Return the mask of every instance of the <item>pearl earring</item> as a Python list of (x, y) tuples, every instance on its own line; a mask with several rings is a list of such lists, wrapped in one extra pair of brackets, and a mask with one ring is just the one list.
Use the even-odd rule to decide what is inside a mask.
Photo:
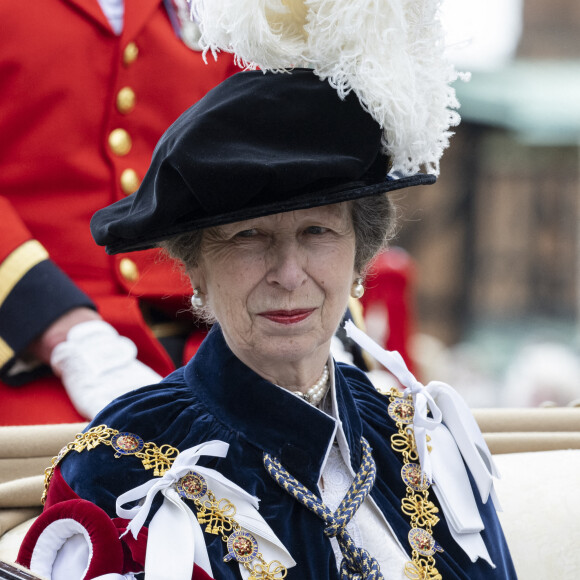
[(193, 295), (191, 299), (191, 303), (194, 309), (198, 309), (204, 307), (206, 303), (206, 300), (200, 289), (201, 288), (195, 287), (194, 290)]
[(361, 277), (357, 277), (353, 283), (351, 290), (351, 296), (358, 299), (362, 297), (365, 291), (365, 289), (363, 285), (363, 280)]

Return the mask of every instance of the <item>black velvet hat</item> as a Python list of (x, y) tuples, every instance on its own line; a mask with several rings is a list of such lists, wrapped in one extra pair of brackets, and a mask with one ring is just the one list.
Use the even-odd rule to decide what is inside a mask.
[(306, 68), (284, 73), (254, 71), (240, 72), (224, 81), (184, 113), (162, 136), (153, 154), (151, 165), (136, 193), (97, 212), (91, 222), (91, 231), (97, 243), (105, 246), (109, 254), (152, 248), (160, 241), (185, 232), (276, 213), (337, 203), (417, 185), (435, 183), (434, 175), (418, 174), (397, 179), (387, 175), (389, 162), (381, 147), (382, 128), (365, 110), (353, 92), (342, 101), (334, 88)]

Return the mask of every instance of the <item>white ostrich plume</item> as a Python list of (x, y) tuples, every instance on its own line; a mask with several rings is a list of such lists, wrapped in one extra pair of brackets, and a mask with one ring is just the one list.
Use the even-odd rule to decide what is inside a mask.
[(439, 161), (451, 135), (450, 127), (458, 125), (460, 119), (456, 110), (459, 106), (451, 83), (460, 76), (444, 56), (444, 33), (439, 18), (440, 0), (191, 0), (192, 15), (201, 28), (201, 46), (215, 55), (220, 51), (232, 52), (241, 66), (279, 72), (296, 67), (309, 67), (322, 79), (327, 79), (342, 98), (353, 90), (363, 106), (383, 128), (383, 148), (392, 160), (391, 172), (407, 175), (423, 171), (439, 174)]

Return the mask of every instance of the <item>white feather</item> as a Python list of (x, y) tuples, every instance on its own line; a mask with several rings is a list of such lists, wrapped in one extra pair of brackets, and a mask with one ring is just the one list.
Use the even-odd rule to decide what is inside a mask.
[(452, 84), (459, 75), (444, 57), (444, 33), (439, 17), (439, 0), (192, 0), (192, 11), (201, 28), (203, 46), (215, 55), (220, 50), (234, 53), (239, 63), (245, 67), (279, 72), (295, 67), (311, 67), (320, 78), (328, 80), (342, 98), (352, 90), (356, 93), (362, 105), (383, 128), (383, 149), (391, 158), (392, 170), (407, 175), (423, 170), (438, 174), (440, 159), (451, 135), (450, 128), (459, 123), (458, 104)]

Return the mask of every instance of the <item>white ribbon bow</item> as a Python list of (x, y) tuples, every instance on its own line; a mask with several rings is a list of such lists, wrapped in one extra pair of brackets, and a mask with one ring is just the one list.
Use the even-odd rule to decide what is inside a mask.
[[(499, 506), (493, 484), (493, 478), (499, 474), (479, 427), (463, 398), (451, 387), (443, 382), (433, 381), (424, 387), (413, 375), (398, 352), (384, 350), (351, 322), (347, 321), (344, 326), (348, 336), (392, 373), (412, 396), (415, 409), (413, 423), (416, 444), (422, 472), (433, 484), (433, 488), (439, 500), (453, 537), (474, 562), (480, 556), (494, 566), (479, 532), (485, 529), (475, 501), (463, 459), (467, 465), (474, 479), (481, 498), (484, 503), (491, 497), (497, 510)], [(429, 452), (427, 434), (429, 438)]]
[[(153, 479), (119, 496), (116, 503), (116, 510), (119, 517), (131, 519), (126, 532), (131, 532), (135, 538), (146, 520), (156, 494), (161, 492), (164, 497), (163, 503), (150, 522), (148, 533), (145, 573), (148, 580), (191, 580), (194, 563), (201, 567), (209, 576), (213, 577), (211, 566), (202, 530), (195, 516), (176, 491), (175, 486), (179, 479), (192, 470), (204, 477), (209, 488), (217, 498), (227, 498), (236, 508), (235, 518), (240, 526), (261, 539), (260, 550), (265, 559), (276, 559), (287, 567), (295, 566), (295, 562), (274, 533), (258, 512), (259, 500), (213, 469), (196, 465), (200, 456), (226, 457), (229, 447), (227, 443), (217, 440), (204, 443), (183, 451), (178, 455), (171, 468), (160, 479)], [(126, 503), (143, 500), (143, 504), (129, 509), (122, 508)], [(249, 577), (249, 572), (240, 564), (240, 569), (244, 578)]]

